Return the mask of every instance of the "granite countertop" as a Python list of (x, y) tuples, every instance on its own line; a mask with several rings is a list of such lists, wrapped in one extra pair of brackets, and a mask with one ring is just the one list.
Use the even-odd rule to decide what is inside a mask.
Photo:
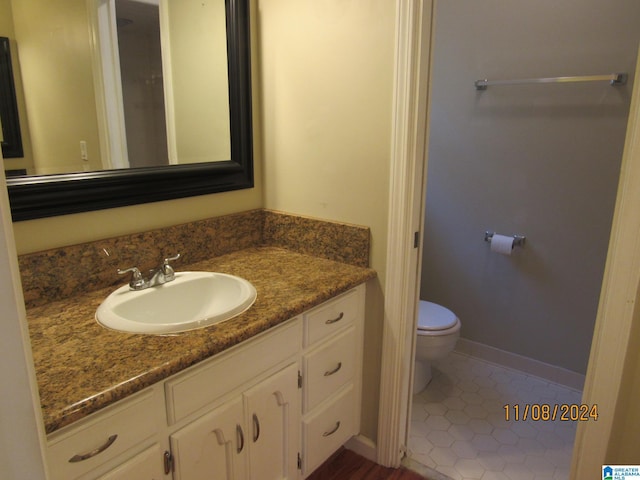
[(75, 298), (57, 301), (28, 309), (27, 314), (38, 386), (46, 432), (51, 433), (135, 392), (139, 391), (207, 358), (250, 338), (375, 276), (374, 270), (292, 252), (279, 247), (255, 247), (185, 266), (178, 271), (213, 271), (237, 275), (250, 281), (257, 290), (257, 300), (249, 310), (228, 321), (201, 329), (170, 336), (130, 334), (108, 330), (97, 323), (94, 316), (97, 307), (114, 288), (100, 289)]

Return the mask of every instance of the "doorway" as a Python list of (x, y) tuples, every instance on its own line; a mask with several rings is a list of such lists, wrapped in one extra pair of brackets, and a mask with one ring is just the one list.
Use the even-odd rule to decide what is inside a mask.
[[(399, 7), (399, 39), (423, 38), (418, 48), (409, 41), (399, 43), (397, 64), (400, 74), (396, 94), (397, 110), (403, 118), (409, 119), (410, 126), (396, 126), (395, 139), (410, 149), (396, 152), (394, 171), (400, 177), (410, 172), (404, 180), (403, 188), (392, 188), (392, 198), (405, 205), (411, 205), (412, 200), (419, 196), (411, 187), (412, 180), (423, 175), (421, 166), (411, 162), (411, 154), (419, 153), (424, 137), (408, 138), (406, 132), (421, 122), (415, 115), (416, 105), (426, 105), (427, 94), (421, 89), (411, 91), (412, 85), (423, 85), (428, 75), (428, 57), (421, 48), (426, 50), (430, 20), (430, 3), (417, 1), (403, 9)], [(404, 325), (405, 318), (410, 318), (411, 300), (404, 298), (402, 293), (390, 288), (385, 292), (389, 315), (389, 333), (385, 333), (385, 348), (388, 344), (392, 347), (384, 349), (378, 456), (379, 461), (389, 464), (398, 463), (406, 428), (402, 420), (393, 422), (394, 414), (405, 419), (407, 410), (402, 403), (407, 394), (391, 395), (387, 390), (395, 387), (402, 392), (408, 392), (408, 372), (402, 366), (402, 361), (394, 359), (404, 358), (405, 366), (411, 361), (401, 354), (399, 345), (391, 337), (405, 339), (398, 342), (407, 346), (411, 344), (411, 326)], [(606, 398), (611, 400), (603, 405), (611, 412), (615, 405), (615, 393), (609, 394), (604, 391), (617, 391), (615, 387), (620, 378), (620, 356), (617, 361), (609, 361), (597, 353), (602, 350), (602, 342), (612, 346), (610, 342), (599, 335), (602, 329), (601, 325), (608, 313), (619, 307), (621, 314), (624, 307), (623, 298), (635, 298), (632, 280), (628, 289), (624, 283), (617, 285), (622, 291), (620, 296), (606, 288), (608, 282), (617, 281), (626, 276), (625, 272), (612, 270), (607, 273), (596, 332), (598, 342), (594, 343), (585, 392), (584, 401)], [(611, 425), (610, 421), (589, 425), (578, 425), (583, 464), (585, 451), (598, 455), (587, 456), (593, 464), (603, 457), (604, 448), (598, 449), (593, 445), (606, 445)], [(398, 272), (391, 272), (390, 284), (395, 278), (399, 282), (408, 282), (412, 275), (411, 266), (406, 260), (412, 252), (408, 249), (396, 255), (389, 248), (390, 264), (395, 258), (396, 263), (406, 262)], [(628, 329), (629, 315), (625, 312), (625, 318), (610, 319), (608, 332), (617, 339), (623, 338)], [(400, 239), (412, 235), (409, 219), (419, 206), (413, 205), (397, 223), (405, 228), (391, 234)], [(633, 238), (633, 232), (626, 232), (624, 225), (617, 223), (618, 227), (629, 239)], [(594, 387), (595, 380), (614, 388), (602, 389)], [(592, 432), (588, 440), (581, 435), (581, 430), (588, 430)], [(624, 350), (614, 350), (616, 354), (624, 356)], [(594, 356), (598, 357), (598, 365), (594, 361)], [(409, 72), (403, 75), (405, 68)]]
[[(573, 431), (566, 433), (562, 422), (507, 421), (499, 405), (562, 405), (554, 399), (560, 386), (549, 382), (547, 397), (532, 394), (551, 366), (579, 375), (585, 375), (602, 281), (628, 117), (631, 85), (617, 87), (606, 81), (508, 84), (509, 80), (556, 77), (573, 80), (587, 74), (606, 74), (616, 63), (624, 73), (632, 70), (639, 38), (634, 25), (640, 18), (640, 9), (634, 4), (573, 4), (484, 2), (482, 7), (455, 1), (436, 4), (431, 82), (429, 158), (421, 297), (452, 309), (462, 321), (464, 338), (458, 344), (469, 356), (450, 355), (451, 363), (468, 369), (450, 371), (444, 358), (440, 369), (452, 392), (440, 403), (452, 403), (441, 416), (425, 413), (426, 421), (437, 419), (450, 424), (423, 459), (455, 478), (463, 478), (471, 466), (489, 474), (549, 474), (568, 479)], [(527, 236), (526, 244), (503, 255), (494, 252), (482, 236), (487, 231)], [(500, 368), (517, 366), (522, 357), (543, 363), (536, 378), (514, 372), (508, 384), (495, 381), (506, 375)], [(481, 368), (474, 352), (485, 353), (480, 347), (516, 354), (517, 358), (490, 356), (491, 360), (505, 359), (495, 372), (476, 375), (494, 368), (490, 363)], [(478, 391), (489, 388), (497, 403), (483, 410), (470, 405), (457, 411), (461, 388), (475, 388), (466, 394), (468, 401), (491, 401)], [(456, 422), (469, 426), (473, 422), (476, 415), (474, 437), (450, 438), (444, 434), (460, 433)], [(482, 91), (473, 87), (474, 80), (487, 78), (505, 80)], [(411, 437), (428, 448), (430, 436)], [(438, 392), (447, 391), (447, 384), (440, 383)], [(420, 414), (414, 403), (414, 420)], [(555, 458), (562, 449), (564, 459)]]
[(166, 81), (163, 72), (163, 57), (161, 43), (160, 9), (158, 0), (97, 0), (90, 5), (96, 9), (91, 12), (92, 29), (98, 40), (94, 46), (94, 71), (100, 73), (94, 75), (95, 89), (98, 102), (98, 120), (100, 124), (103, 169), (157, 166), (169, 165), (165, 96)]

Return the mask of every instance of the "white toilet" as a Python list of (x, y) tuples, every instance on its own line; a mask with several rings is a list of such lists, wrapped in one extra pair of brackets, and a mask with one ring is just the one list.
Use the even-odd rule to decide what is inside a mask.
[(461, 323), (455, 314), (446, 308), (434, 303), (420, 300), (419, 307), (416, 346), (416, 353), (414, 373), (414, 394), (422, 391), (427, 385), (431, 379), (431, 362), (445, 356), (453, 350), (460, 334)]

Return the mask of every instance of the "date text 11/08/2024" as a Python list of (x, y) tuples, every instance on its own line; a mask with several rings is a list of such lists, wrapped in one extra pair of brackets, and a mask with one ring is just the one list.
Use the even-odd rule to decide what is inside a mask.
[(505, 404), (503, 408), (505, 412), (505, 421), (525, 421), (529, 420), (536, 421), (582, 421), (597, 420), (598, 416), (598, 408), (597, 404), (592, 405), (582, 404), (537, 404)]

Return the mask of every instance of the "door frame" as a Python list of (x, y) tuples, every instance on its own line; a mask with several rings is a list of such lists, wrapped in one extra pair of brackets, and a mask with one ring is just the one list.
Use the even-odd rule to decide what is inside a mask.
[[(418, 248), (414, 248), (414, 232), (422, 232), (427, 163), (429, 80), (433, 16), (438, 0), (396, 0), (396, 49), (390, 186), (386, 285), (377, 447), (377, 460), (381, 465), (397, 467), (406, 453), (411, 404), (413, 363), (415, 344), (416, 309), (419, 293), (422, 242), (418, 239)], [(640, 82), (635, 82), (634, 86), (611, 236), (582, 402), (590, 405), (597, 404), (600, 411), (598, 422), (580, 422), (577, 429), (572, 462), (571, 478), (589, 478), (604, 465), (607, 446), (611, 437), (616, 404), (621, 384), (628, 339), (631, 332), (634, 305), (639, 299), (637, 292), (640, 279), (640, 182)], [(635, 79), (640, 75), (640, 60), (639, 56)]]
[(606, 463), (605, 455), (614, 432), (613, 428), (619, 395), (624, 379), (623, 372), (631, 335), (635, 307), (640, 299), (638, 288), (640, 282), (640, 193), (640, 52), (639, 48), (628, 123), (613, 221), (603, 281), (583, 393), (582, 403), (598, 406), (599, 416), (597, 422), (578, 422), (572, 462), (572, 479), (592, 478), (596, 470), (600, 476), (601, 466)]
[[(12, 478), (28, 478), (36, 480), (47, 479), (45, 455), (45, 434), (26, 317), (26, 313), (21, 283), (10, 208), (4, 172), (0, 172), (0, 310), (2, 317), (0, 324), (0, 364), (12, 367), (0, 369), (0, 383), (7, 388), (0, 397), (0, 460), (3, 470)], [(0, 162), (4, 158), (0, 151)]]
[(398, 467), (405, 452), (411, 403), (416, 314), (421, 272), (420, 267), (422, 249), (421, 232), (423, 232), (427, 158), (429, 75), (431, 58), (431, 26), (434, 0), (396, 0), (396, 41), (390, 182), (388, 236), (385, 287), (384, 291), (385, 305), (383, 329), (377, 448), (377, 462), (385, 466)]

